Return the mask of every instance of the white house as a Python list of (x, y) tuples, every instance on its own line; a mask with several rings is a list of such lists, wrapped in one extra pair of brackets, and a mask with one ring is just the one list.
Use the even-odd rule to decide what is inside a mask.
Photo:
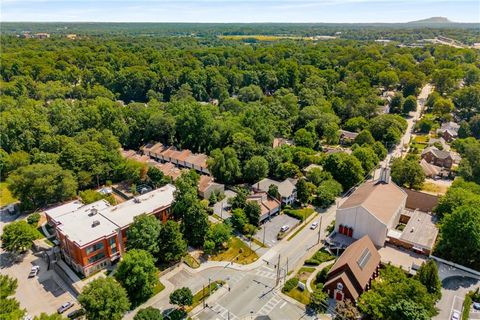
[(367, 234), (376, 246), (384, 246), (387, 236), (388, 229), (394, 229), (399, 222), (400, 216), (405, 208), (407, 197), (406, 192), (389, 180), (389, 169), (384, 169), (379, 180), (366, 182), (353, 192), (345, 202), (336, 211), (335, 232), (358, 240)]
[(297, 194), (296, 187), (297, 180), (295, 179), (288, 178), (281, 182), (266, 178), (254, 184), (253, 187), (254, 190), (259, 191), (268, 192), (270, 185), (276, 185), (281, 198), (281, 203), (284, 205), (289, 205), (293, 203), (296, 199)]

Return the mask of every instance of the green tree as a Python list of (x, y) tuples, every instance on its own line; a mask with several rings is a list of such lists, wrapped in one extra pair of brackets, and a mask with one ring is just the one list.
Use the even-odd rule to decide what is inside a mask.
[(232, 235), (232, 231), (229, 225), (222, 223), (218, 223), (216, 224), (212, 224), (210, 225), (209, 230), (206, 236), (206, 240), (205, 242), (209, 241), (213, 242), (214, 246), (215, 247), (213, 248), (217, 250), (222, 248), (224, 244), (225, 243), (230, 239)]
[(299, 129), (295, 133), (294, 137), (295, 145), (309, 148), (313, 148), (315, 144), (315, 140), (316, 140), (315, 134), (312, 133), (303, 128)]
[(241, 88), (238, 94), (239, 100), (243, 102), (247, 102), (259, 100), (262, 98), (263, 94), (261, 88), (255, 85), (249, 85), (249, 86)]
[(375, 142), (375, 140), (372, 135), (370, 131), (366, 129), (364, 129), (355, 137), (354, 142), (355, 143), (361, 146), (365, 144), (369, 145), (373, 145)]
[(309, 182), (305, 179), (299, 179), (296, 185), (297, 193), (297, 199), (300, 203), (305, 204), (310, 202), (312, 195), (315, 190), (315, 186), (313, 183)]
[(19, 302), (14, 298), (8, 298), (14, 295), (17, 288), (18, 287), (17, 280), (7, 275), (0, 274), (0, 319), (12, 320), (17, 319), (21, 319), (25, 314), (25, 310), (20, 308)]
[(321, 285), (320, 288), (316, 288), (311, 294), (310, 297), (310, 301), (308, 305), (309, 307), (318, 313), (319, 312), (326, 310), (326, 309), (328, 305), (328, 295), (327, 293), (323, 291), (323, 287)]
[(392, 310), (392, 306), (402, 300), (406, 300), (417, 310), (424, 310), (430, 318), (436, 314), (434, 299), (428, 292), (426, 288), (417, 280), (413, 278), (409, 278), (401, 269), (391, 266), (387, 266), (379, 272), (381, 281), (373, 281), (371, 289), (362, 294), (358, 301), (359, 310), (372, 319), (392, 320), (399, 319), (397, 310)]
[(316, 191), (316, 197), (314, 201), (315, 205), (319, 206), (323, 208), (326, 208), (335, 202), (336, 197), (340, 195), (342, 191), (342, 185), (333, 179), (329, 179), (322, 182), (319, 186)]
[(111, 277), (99, 278), (92, 281), (85, 287), (80, 295), (79, 294), (78, 300), (86, 312), (87, 319), (92, 320), (119, 320), (123, 318), (124, 313), (130, 309), (130, 303), (128, 299), (127, 293), (121, 285)]
[(177, 261), (186, 254), (187, 250), (187, 244), (182, 235), (179, 224), (176, 222), (169, 220), (160, 229), (158, 238), (159, 256), (160, 261), (169, 263), (172, 262)]
[(432, 319), (425, 308), (409, 300), (401, 300), (389, 306), (389, 313), (393, 314), (388, 319), (411, 320), (425, 320)]
[(386, 145), (390, 148), (395, 144), (399, 143), (402, 133), (406, 130), (407, 126), (406, 120), (398, 115), (390, 114), (384, 114), (376, 117), (371, 120), (370, 124), (369, 129), (373, 136), (376, 141), (380, 141)]
[(363, 170), (368, 173), (372, 171), (379, 162), (380, 161), (377, 155), (373, 149), (367, 146), (362, 146), (364, 147), (357, 147), (352, 153), (352, 155), (356, 157), (361, 163)]
[(258, 226), (261, 213), (261, 209), (259, 204), (255, 201), (247, 201), (246, 205), (245, 206), (244, 211), (249, 223), (255, 226)]
[(134, 320), (162, 320), (164, 319), (162, 314), (160, 310), (152, 307), (148, 307), (146, 308), (140, 309), (134, 317)]
[(239, 208), (237, 208), (232, 210), (232, 214), (231, 221), (234, 228), (242, 233), (244, 226), (248, 223), (248, 219), (243, 209)]
[(248, 181), (252, 183), (256, 182), (264, 178), (268, 175), (269, 166), (267, 160), (261, 156), (253, 156), (252, 158), (246, 161), (244, 168), (244, 178)]
[(389, 89), (391, 89), (395, 87), (399, 84), (399, 78), (396, 72), (392, 70), (387, 70), (385, 71), (381, 71), (378, 75), (378, 79), (380, 83), (384, 86)]
[(330, 173), (325, 171), (320, 168), (312, 168), (311, 170), (307, 172), (306, 176), (307, 180), (314, 184), (315, 186), (319, 186), (323, 181), (327, 180), (332, 179), (332, 177)]
[(155, 266), (155, 261), (152, 255), (148, 252), (144, 250), (133, 249), (126, 252), (118, 266), (115, 274), (115, 278), (125, 289), (131, 302), (136, 305), (147, 300), (153, 294), (155, 286), (158, 284), (157, 270)]
[(208, 219), (208, 215), (204, 206), (197, 200), (188, 208), (184, 214), (182, 221), (181, 227), (184, 238), (188, 244), (194, 247), (199, 247), (203, 245), (205, 240), (205, 237), (208, 231), (209, 226)]
[(434, 260), (429, 260), (420, 267), (415, 276), (427, 289), (427, 291), (437, 300), (441, 299), (441, 289), (442, 287), (438, 272), (438, 267)]
[(241, 176), (240, 162), (234, 149), (230, 147), (227, 147), (222, 150), (216, 149), (211, 152), (210, 157), (207, 162), (210, 171), (217, 181), (228, 184), (232, 184)]
[(451, 118), (450, 114), (455, 110), (453, 102), (449, 99), (445, 99), (441, 97), (439, 97), (439, 98), (435, 100), (434, 105), (433, 103), (432, 113), (437, 116), (441, 119), (443, 120), (447, 120)]
[(60, 166), (51, 164), (34, 164), (21, 167), (10, 174), (8, 178), (9, 187), (15, 197), (19, 198), (25, 208), (36, 208), (51, 203), (63, 201), (73, 197), (77, 191), (77, 183), (73, 176), (72, 172), (68, 170), (63, 170)]
[(147, 173), (148, 178), (155, 188), (158, 188), (162, 186), (167, 184), (168, 181), (162, 171), (155, 167), (149, 167)]
[(440, 239), (435, 251), (442, 257), (471, 268), (480, 268), (480, 207), (471, 205), (464, 205), (454, 210), (451, 214), (447, 215), (442, 219), (440, 227)]
[(344, 153), (334, 153), (328, 155), (325, 160), (324, 169), (332, 174), (333, 178), (341, 184), (344, 190), (348, 190), (363, 179), (364, 173), (361, 163), (355, 156)]
[(158, 239), (161, 227), (161, 223), (155, 216), (143, 214), (133, 218), (135, 219), (127, 231), (127, 236), (128, 240), (126, 245), (128, 250), (137, 249), (144, 250), (155, 256), (159, 253), (159, 248)]
[(401, 186), (405, 186), (411, 189), (420, 189), (425, 181), (425, 174), (422, 169), (419, 163), (416, 159), (407, 159), (397, 158), (393, 160), (391, 170), (391, 178), (397, 185)]
[(236, 208), (244, 209), (246, 205), (247, 201), (247, 199), (248, 191), (242, 189), (237, 192), (237, 194), (232, 198), (228, 199), (229, 204), (231, 205), (232, 209), (238, 209)]
[(278, 191), (278, 186), (274, 184), (271, 184), (268, 189), (268, 195), (273, 198), (278, 200), (280, 198), (279, 189)]
[(417, 107), (417, 104), (416, 97), (412, 95), (410, 95), (405, 99), (403, 103), (402, 108), (403, 113), (407, 114), (412, 111), (415, 111)]
[(390, 113), (399, 113), (402, 111), (402, 107), (404, 103), (404, 98), (402, 93), (401, 92), (397, 92), (392, 98), (390, 104)]
[(3, 228), (3, 234), (1, 235), (2, 245), (3, 249), (9, 252), (19, 253), (24, 252), (32, 247), (34, 241), (37, 237), (37, 233), (36, 229), (23, 220), (19, 220), (8, 224)]
[(39, 220), (40, 222), (41, 217), (40, 213), (36, 212), (27, 217), (27, 223), (33, 227), (37, 227)]
[(193, 301), (193, 295), (190, 289), (186, 287), (181, 288), (177, 289), (171, 293), (169, 299), (170, 299), (170, 303), (173, 304), (177, 305), (183, 308), (186, 306), (192, 305)]

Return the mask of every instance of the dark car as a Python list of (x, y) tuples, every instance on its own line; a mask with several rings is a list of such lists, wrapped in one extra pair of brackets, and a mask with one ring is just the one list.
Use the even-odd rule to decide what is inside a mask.
[(68, 302), (63, 304), (57, 309), (57, 311), (60, 315), (61, 314), (68, 310), (69, 309), (73, 307), (74, 303), (72, 302)]
[(84, 309), (77, 309), (79, 310), (75, 310), (69, 313), (67, 316), (70, 319), (77, 319), (86, 314)]

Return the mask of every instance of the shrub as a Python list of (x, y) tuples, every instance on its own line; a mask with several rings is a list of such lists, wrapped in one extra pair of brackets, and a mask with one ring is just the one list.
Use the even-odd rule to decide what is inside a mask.
[(317, 287), (319, 284), (323, 284), (326, 280), (328, 273), (333, 265), (334, 264), (332, 264), (325, 267), (317, 273), (316, 277), (316, 281)]
[(292, 278), (287, 281), (282, 289), (282, 292), (286, 293), (291, 291), (292, 290), (297, 287), (299, 280), (298, 278)]
[(27, 220), (28, 224), (32, 225), (32, 226), (36, 227), (41, 217), (39, 213), (33, 213), (27, 217)]
[(308, 258), (305, 262), (305, 264), (312, 265), (318, 265), (324, 262), (329, 261), (334, 259), (335, 257), (323, 249), (322, 249), (317, 252), (309, 259)]

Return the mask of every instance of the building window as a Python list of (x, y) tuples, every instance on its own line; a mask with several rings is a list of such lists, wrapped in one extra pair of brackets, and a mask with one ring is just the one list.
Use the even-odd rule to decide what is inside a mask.
[(103, 242), (98, 242), (100, 243), (97, 243), (91, 246), (87, 247), (86, 252), (87, 255), (92, 253), (96, 251), (104, 248), (104, 246)]
[(116, 248), (116, 243), (115, 239), (116, 241), (115, 237), (111, 237), (113, 238), (110, 238), (108, 242), (110, 247), (111, 249), (112, 247), (112, 250)]
[(93, 263), (105, 257), (105, 254), (102, 252), (99, 253), (89, 258), (88, 261), (89, 263)]

